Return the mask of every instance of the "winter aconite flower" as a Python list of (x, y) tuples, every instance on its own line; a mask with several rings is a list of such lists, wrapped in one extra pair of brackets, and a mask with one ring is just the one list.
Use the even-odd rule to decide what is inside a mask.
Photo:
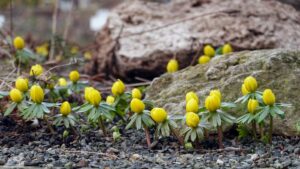
[(138, 88), (134, 88), (132, 91), (132, 98), (142, 99), (140, 98), (142, 98), (142, 94), (140, 90)]
[(152, 119), (157, 123), (161, 123), (165, 121), (167, 118), (167, 112), (162, 108), (154, 108), (152, 109), (150, 114)]
[(86, 51), (84, 54), (84, 58), (87, 60), (91, 60), (92, 59), (92, 55), (91, 52)]
[(60, 113), (64, 116), (68, 116), (71, 112), (71, 106), (68, 101), (64, 101), (66, 102), (63, 102), (60, 108)]
[(86, 101), (90, 103), (89, 95), (90, 93), (94, 88), (92, 87), (85, 87), (84, 92), (84, 97)]
[(233, 49), (231, 45), (227, 43), (227, 44), (224, 45), (222, 49), (222, 54), (228, 54), (233, 52)]
[(75, 70), (73, 72), (72, 70), (69, 74), (69, 77), (72, 82), (75, 83), (79, 80), (80, 76), (79, 72)]
[(251, 76), (247, 76), (249, 77), (245, 78), (244, 82), (246, 90), (250, 92), (255, 92), (257, 88), (258, 84), (257, 86), (257, 82), (255, 78)]
[(210, 93), (210, 95), (215, 95), (221, 100), (222, 100), (222, 96), (220, 90), (211, 90)]
[(35, 49), (36, 53), (41, 56), (45, 56), (44, 57), (48, 55), (49, 52), (48, 51), (47, 45), (40, 45), (42, 46), (37, 46)]
[(189, 100), (186, 104), (186, 112), (192, 112), (197, 113), (199, 108), (198, 102), (194, 99), (193, 98)]
[(13, 43), (15, 48), (19, 50), (21, 50), (25, 47), (25, 43), (23, 38), (18, 36), (14, 39)]
[(88, 99), (90, 103), (91, 104), (97, 107), (99, 104), (101, 100), (101, 94), (98, 90), (94, 89), (93, 88), (90, 92), (89, 90)]
[(178, 61), (176, 59), (172, 59), (168, 62), (167, 67), (167, 71), (168, 73), (172, 73), (177, 71), (179, 67)]
[(26, 92), (28, 89), (28, 79), (20, 78), (21, 77), (17, 78), (16, 82), (15, 83), (15, 87), (22, 92)]
[(205, 55), (204, 55), (200, 57), (199, 56), (198, 63), (201, 64), (205, 64), (209, 62), (210, 61), (210, 57)]
[(194, 128), (197, 127), (200, 121), (200, 119), (198, 115), (196, 113), (192, 112), (188, 112), (186, 115), (186, 122), (187, 126), (192, 127), (190, 128)]
[(274, 94), (271, 89), (265, 89), (263, 93), (263, 102), (267, 105), (268, 105), (272, 106), (275, 102), (276, 98)]
[(248, 108), (248, 112), (250, 113), (254, 113), (259, 104), (258, 105), (258, 101), (254, 99), (249, 99), (247, 107)]
[(22, 101), (23, 97), (22, 92), (19, 90), (15, 88), (11, 90), (9, 94), (10, 95), (10, 99), (14, 102), (16, 103), (20, 103)]
[(34, 103), (38, 103), (39, 105), (42, 101), (43, 103), (44, 97), (44, 92), (42, 88), (38, 85), (33, 85), (30, 90), (30, 95), (31, 99)]
[(77, 46), (73, 46), (70, 51), (72, 55), (73, 54), (74, 55), (78, 53), (79, 52), (79, 48)]
[(132, 111), (136, 113), (141, 113), (145, 108), (145, 104), (140, 99), (134, 98), (133, 98), (130, 103), (131, 112)]
[(58, 83), (60, 87), (64, 87), (67, 86), (67, 82), (65, 78), (59, 78), (58, 81)]
[(114, 103), (115, 99), (113, 96), (107, 96), (106, 101), (107, 104), (112, 105)]
[(221, 102), (221, 101), (218, 96), (214, 95), (211, 95), (207, 97), (205, 101), (205, 105), (206, 109), (210, 111), (210, 112), (214, 112), (218, 109), (220, 108)]
[(41, 65), (37, 64), (33, 66), (32, 65), (30, 72), (30, 76), (38, 76), (42, 74), (43, 72), (43, 67)]
[(247, 89), (246, 90), (245, 84), (242, 84), (241, 90), (243, 95), (246, 95), (250, 93)]
[(206, 45), (204, 48), (204, 55), (211, 57), (215, 56), (215, 52), (214, 48), (210, 45)]
[(122, 81), (118, 79), (112, 86), (111, 90), (114, 96), (117, 96), (123, 94), (125, 90), (125, 86), (123, 82)]
[(186, 95), (186, 104), (190, 99), (194, 99), (198, 102), (196, 103), (199, 103), (199, 99), (196, 93), (194, 92), (188, 92)]

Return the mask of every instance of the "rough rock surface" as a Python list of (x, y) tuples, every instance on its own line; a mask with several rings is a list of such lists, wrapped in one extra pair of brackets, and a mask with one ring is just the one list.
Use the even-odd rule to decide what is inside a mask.
[[(215, 57), (209, 64), (192, 66), (172, 74), (165, 74), (160, 77), (155, 79), (147, 91), (147, 98), (153, 101), (158, 106), (166, 108), (170, 114), (185, 113), (185, 94), (190, 91), (195, 91), (200, 98), (202, 107), (205, 99), (211, 89), (220, 89), (222, 93), (224, 101), (235, 101), (237, 98), (242, 96), (240, 89), (244, 78), (250, 75), (256, 77), (259, 85), (258, 91), (262, 91), (266, 88), (271, 88), (274, 92), (278, 102), (293, 104), (291, 108), (285, 109), (286, 115), (285, 120), (277, 119), (275, 120), (274, 131), (276, 133), (292, 136), (297, 134), (297, 124), (300, 123), (300, 86), (300, 51), (281, 49), (276, 49), (270, 50), (247, 51), (241, 52)], [(237, 116), (241, 115), (240, 112), (232, 112)]]
[(133, 0), (125, 1), (111, 13), (106, 28), (99, 32), (96, 39), (96, 45), (98, 49), (98, 55), (91, 63), (87, 65), (87, 72), (92, 74), (99, 73), (113, 74), (118, 76), (134, 78), (135, 76), (147, 78), (155, 77), (165, 72), (165, 66), (168, 60), (175, 55), (179, 61), (181, 68), (188, 66), (192, 61), (198, 50), (202, 49), (204, 44), (211, 44), (216, 47), (228, 42), (232, 44), (235, 50), (269, 49), (272, 48), (294, 48), (299, 46), (300, 42), (300, 13), (291, 6), (275, 0), (173, 0), (162, 3), (145, 0)]

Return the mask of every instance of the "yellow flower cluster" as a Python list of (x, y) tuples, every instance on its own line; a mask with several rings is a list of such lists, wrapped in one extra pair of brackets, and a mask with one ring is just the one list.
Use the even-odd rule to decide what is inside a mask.
[(136, 113), (140, 113), (144, 111), (145, 107), (145, 105), (142, 100), (135, 98), (133, 98), (130, 103), (130, 107), (132, 112)]
[(113, 83), (111, 90), (111, 92), (112, 92), (114, 96), (118, 96), (124, 93), (125, 92), (125, 88), (126, 88), (124, 83), (119, 79), (117, 81)]
[(167, 71), (168, 73), (172, 73), (178, 71), (179, 67), (178, 61), (176, 59), (173, 59), (169, 60), (169, 61), (167, 65)]
[(95, 106), (96, 107), (98, 107), (101, 101), (102, 97), (101, 98), (101, 93), (99, 91), (92, 87), (86, 87), (84, 93), (85, 100), (89, 103)]
[(150, 113), (151, 117), (156, 123), (160, 123), (164, 122), (167, 118), (167, 112), (162, 108), (153, 108)]
[(192, 127), (190, 128), (194, 128), (197, 127), (200, 121), (200, 119), (199, 115), (195, 114), (197, 113), (191, 112), (187, 112), (186, 115), (186, 122), (187, 126)]
[(13, 42), (14, 46), (17, 50), (21, 50), (25, 47), (25, 43), (23, 38), (19, 36), (17, 36), (14, 40)]
[(71, 106), (69, 102), (68, 101), (64, 101), (66, 102), (63, 102), (60, 108), (60, 113), (64, 116), (68, 116), (71, 112)]
[(37, 64), (33, 66), (32, 65), (30, 72), (30, 76), (40, 76), (43, 72), (43, 67), (41, 65)]

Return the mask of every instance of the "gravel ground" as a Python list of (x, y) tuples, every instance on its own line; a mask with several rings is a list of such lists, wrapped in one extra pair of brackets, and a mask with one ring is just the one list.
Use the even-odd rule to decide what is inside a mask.
[[(300, 168), (300, 137), (286, 138), (279, 136), (275, 136), (271, 147), (262, 143), (246, 140), (238, 142), (232, 133), (225, 135), (224, 144), (226, 148), (222, 151), (217, 149), (216, 141), (212, 138), (208, 141), (202, 144), (200, 148), (194, 151), (187, 151), (180, 146), (175, 138), (171, 138), (161, 139), (155, 148), (151, 150), (147, 149), (144, 132), (135, 130), (121, 131), (122, 137), (120, 141), (114, 142), (111, 137), (103, 137), (98, 130), (93, 130), (88, 132), (83, 136), (76, 139), (71, 136), (65, 140), (61, 139), (61, 134), (51, 135), (45, 128), (41, 128), (23, 127), (19, 126), (9, 119), (0, 119), (0, 168), (5, 167), (30, 167), (55, 168), (59, 167), (66, 168), (151, 168), (235, 168), (243, 169), (258, 168)], [(57, 129), (58, 133), (62, 133), (62, 129)]]

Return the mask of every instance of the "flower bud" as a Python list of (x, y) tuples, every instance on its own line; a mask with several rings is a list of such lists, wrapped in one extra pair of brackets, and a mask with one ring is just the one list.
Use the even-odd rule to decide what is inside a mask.
[(90, 103), (89, 95), (90, 93), (94, 88), (92, 87), (85, 87), (84, 92), (84, 97), (86, 101)]
[(161, 123), (165, 121), (167, 118), (167, 112), (162, 108), (154, 108), (152, 109), (150, 114), (152, 119), (157, 123)]
[(67, 86), (67, 82), (65, 78), (59, 78), (58, 81), (59, 86), (62, 87), (66, 87)]
[(220, 90), (211, 90), (210, 93), (210, 95), (216, 95), (220, 100), (221, 101), (222, 100), (222, 96)]
[(93, 88), (90, 92), (89, 90), (88, 99), (90, 101), (90, 105), (91, 104), (97, 107), (97, 105), (98, 107), (101, 100), (101, 94), (98, 90), (94, 89)]
[(201, 64), (205, 64), (209, 62), (210, 61), (210, 57), (205, 55), (204, 55), (200, 57), (199, 56), (198, 63)]
[(75, 83), (79, 80), (80, 76), (79, 72), (75, 70), (73, 72), (72, 70), (69, 74), (69, 77), (72, 82)]
[(15, 87), (22, 92), (26, 92), (28, 89), (28, 80), (27, 80), (23, 78), (19, 78), (21, 77), (17, 78), (16, 82), (15, 83)]
[(192, 99), (189, 100), (186, 104), (186, 112), (192, 112), (197, 113), (199, 108), (199, 106), (196, 100), (192, 98)]
[(258, 84), (257, 86), (257, 82), (255, 78), (251, 76), (247, 76), (249, 77), (245, 78), (244, 82), (246, 90), (250, 92), (251, 92), (251, 93), (256, 91)]
[(22, 92), (19, 90), (15, 88), (11, 90), (9, 94), (10, 95), (10, 99), (14, 102), (16, 103), (20, 103), (22, 101), (23, 97)]
[(192, 127), (190, 128), (194, 128), (197, 127), (200, 121), (200, 117), (195, 113), (193, 112), (190, 112), (186, 113), (186, 122), (187, 126)]
[(228, 43), (224, 45), (222, 49), (222, 54), (228, 54), (233, 52), (233, 50), (232, 46)]
[(14, 39), (13, 43), (14, 45), (14, 46), (17, 50), (21, 50), (25, 47), (25, 43), (23, 38), (18, 36)]
[(206, 109), (210, 111), (211, 112), (215, 112), (218, 108), (219, 110), (221, 102), (218, 96), (214, 95), (211, 95), (207, 97), (205, 101), (205, 105)]
[(206, 45), (204, 48), (204, 55), (211, 57), (214, 57), (215, 56), (215, 52), (214, 48), (210, 45)]
[(258, 106), (258, 101), (254, 99), (249, 99), (247, 107), (248, 108), (248, 112), (250, 113), (254, 113), (256, 109)]
[(276, 99), (275, 95), (274, 94), (271, 89), (265, 89), (263, 93), (263, 101), (266, 105), (270, 105), (270, 106), (274, 104)]
[(115, 99), (113, 96), (107, 96), (106, 101), (107, 104), (112, 105), (114, 103)]
[(60, 113), (64, 116), (68, 116), (71, 112), (71, 106), (68, 101), (64, 101), (66, 102), (63, 102), (60, 108)]
[(172, 73), (177, 71), (179, 67), (178, 61), (176, 59), (172, 59), (168, 62), (167, 67), (167, 71), (168, 73)]
[(44, 98), (44, 92), (42, 88), (38, 85), (33, 85), (30, 90), (30, 96), (32, 101), (39, 104), (42, 102), (43, 102)]
[(195, 99), (197, 103), (199, 103), (199, 99), (196, 93), (194, 92), (188, 92), (186, 95), (186, 103), (191, 99)]
[(140, 113), (144, 111), (143, 110), (145, 109), (145, 104), (140, 99), (134, 98), (133, 98), (130, 103), (131, 112), (132, 111), (136, 113)]
[(125, 86), (123, 82), (122, 81), (118, 79), (115, 83), (114, 81), (114, 83), (111, 90), (114, 96), (117, 96), (123, 94), (125, 91)]
[(134, 88), (132, 91), (132, 98), (142, 99), (140, 98), (142, 98), (142, 94), (140, 90), (138, 88)]
[(241, 90), (243, 95), (246, 95), (250, 93), (247, 89), (246, 90), (245, 84), (242, 84)]
[(43, 67), (41, 65), (37, 64), (33, 66), (32, 65), (30, 72), (30, 76), (38, 76), (42, 74), (43, 72)]

